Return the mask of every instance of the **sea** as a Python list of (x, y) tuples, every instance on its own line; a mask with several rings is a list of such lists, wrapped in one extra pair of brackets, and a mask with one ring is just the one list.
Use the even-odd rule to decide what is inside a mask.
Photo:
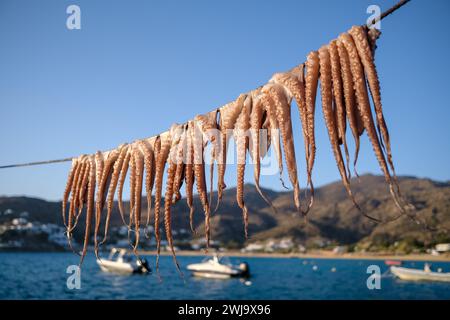
[[(271, 300), (284, 299), (306, 300), (315, 299), (412, 299), (450, 299), (450, 283), (426, 282), (409, 282), (396, 279), (388, 271), (388, 266), (379, 260), (320, 259), (288, 258), (230, 257), (231, 262), (236, 263), (245, 262), (249, 264), (251, 275), (250, 279), (234, 279), (218, 280), (193, 277), (186, 268), (188, 264), (200, 262), (205, 256), (179, 256), (178, 260), (184, 276), (179, 275), (171, 256), (162, 256), (160, 260), (159, 275), (154, 270), (155, 257), (149, 256), (145, 257), (153, 268), (153, 272), (148, 275), (121, 275), (102, 272), (98, 266), (93, 255), (87, 255), (78, 278), (75, 270), (80, 258), (72, 253), (0, 253), (0, 299), (166, 299), (267, 299)], [(442, 272), (450, 272), (450, 263), (438, 262), (432, 264), (433, 269), (442, 268)], [(404, 266), (423, 269), (424, 262), (409, 261)]]

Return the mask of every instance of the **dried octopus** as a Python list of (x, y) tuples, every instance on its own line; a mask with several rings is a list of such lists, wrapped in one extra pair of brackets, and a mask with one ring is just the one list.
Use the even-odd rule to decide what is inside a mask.
[[(351, 189), (350, 156), (346, 132), (349, 127), (355, 143), (353, 164), (355, 175), (360, 143), (360, 136), (366, 132), (395, 203), (403, 214), (407, 205), (400, 192), (395, 172), (389, 135), (382, 108), (379, 80), (374, 60), (375, 42), (379, 35), (378, 31), (356, 26), (318, 50), (309, 53), (305, 62), (288, 71), (274, 74), (268, 83), (250, 92), (239, 95), (236, 100), (204, 115), (199, 115), (182, 125), (174, 124), (170, 130), (155, 137), (121, 145), (112, 151), (81, 156), (73, 159), (62, 201), (62, 216), (70, 246), (73, 232), (84, 212), (86, 221), (80, 265), (86, 254), (93, 222), (95, 254), (99, 246), (107, 240), (116, 191), (121, 219), (135, 239), (131, 245), (136, 255), (140, 240), (142, 192), (145, 186), (147, 209), (145, 229), (149, 226), (153, 207), (154, 219), (154, 232), (157, 248), (157, 269), (159, 259), (161, 240), (160, 228), (161, 207), (164, 211), (164, 225), (166, 237), (176, 263), (172, 229), (172, 206), (181, 199), (181, 188), (184, 183), (191, 230), (195, 232), (194, 220), (193, 189), (195, 183), (204, 215), (205, 235), (207, 248), (210, 240), (210, 222), (214, 167), (217, 161), (217, 211), (223, 196), (228, 144), (231, 137), (235, 140), (237, 148), (237, 184), (236, 199), (243, 215), (245, 236), (248, 236), (248, 209), (244, 200), (244, 175), (247, 151), (253, 161), (256, 189), (268, 204), (273, 205), (260, 189), (261, 159), (267, 156), (269, 147), (273, 148), (281, 179), (283, 171), (283, 152), (289, 179), (293, 187), (294, 203), (297, 210), (305, 215), (313, 205), (314, 191), (312, 176), (316, 153), (315, 130), (315, 109), (317, 92), (320, 84), (321, 104), (331, 146), (344, 187), (356, 207), (360, 210)], [(301, 205), (299, 185), (291, 119), (291, 105), (294, 100), (299, 111), (305, 150), (306, 178), (311, 194), (309, 203), (304, 210)], [(210, 173), (211, 183), (209, 200), (205, 172), (205, 149), (211, 144), (211, 162)], [(127, 220), (123, 196), (124, 183), (128, 174), (130, 182), (130, 197)], [(98, 242), (105, 204), (106, 208), (103, 240)], [(167, 163), (167, 172), (164, 202), (162, 206), (163, 178)], [(267, 132), (267, 141), (261, 138), (261, 132)]]

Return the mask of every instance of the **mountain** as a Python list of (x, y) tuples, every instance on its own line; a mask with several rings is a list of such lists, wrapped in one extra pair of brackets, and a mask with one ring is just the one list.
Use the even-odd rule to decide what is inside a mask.
[[(445, 230), (450, 230), (450, 182), (441, 182), (404, 176), (399, 178), (400, 189), (406, 200), (417, 209), (408, 214), (423, 223), (419, 225), (409, 217), (403, 216), (392, 222), (377, 223), (365, 217), (357, 210), (348, 196), (341, 182), (335, 182), (316, 189), (313, 207), (305, 219), (297, 213), (293, 204), (293, 191), (278, 192), (262, 189), (278, 211), (273, 211), (268, 204), (263, 201), (253, 185), (245, 184), (245, 200), (249, 213), (249, 242), (260, 242), (270, 239), (292, 238), (294, 242), (309, 247), (322, 246), (326, 244), (356, 245), (364, 250), (383, 250), (400, 246), (424, 247), (441, 241), (450, 241), (450, 234)], [(399, 212), (392, 199), (383, 177), (371, 175), (363, 175), (358, 179), (354, 178), (351, 182), (356, 200), (364, 212), (381, 220), (385, 221), (397, 216)], [(236, 188), (230, 188), (225, 191), (219, 210), (211, 215), (211, 238), (229, 246), (240, 246), (245, 242), (241, 211), (235, 200)], [(0, 225), (16, 214), (26, 211), (30, 221), (62, 224), (60, 209), (60, 203), (24, 197), (0, 197)], [(189, 211), (183, 198), (172, 209), (173, 230), (189, 229)], [(196, 208), (194, 223), (199, 232), (195, 237), (202, 237), (204, 216), (197, 196), (194, 200)], [(112, 217), (112, 226), (118, 226), (122, 223), (116, 205)], [(75, 237), (81, 239), (84, 229), (80, 227)], [(4, 214), (9, 208), (14, 214), (8, 216)], [(212, 208), (216, 203), (216, 193), (214, 193)], [(306, 206), (308, 199), (303, 199), (303, 206)], [(142, 214), (146, 214), (145, 203)], [(432, 232), (432, 227), (440, 230)]]

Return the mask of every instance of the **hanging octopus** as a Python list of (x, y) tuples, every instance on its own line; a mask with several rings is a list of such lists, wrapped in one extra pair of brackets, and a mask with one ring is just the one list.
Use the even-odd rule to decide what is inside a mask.
[[(210, 223), (214, 167), (216, 162), (218, 174), (216, 212), (219, 207), (226, 186), (224, 182), (229, 138), (234, 137), (237, 148), (237, 182), (236, 201), (242, 211), (245, 237), (248, 237), (248, 210), (244, 200), (244, 176), (247, 151), (251, 157), (254, 167), (253, 173), (257, 191), (267, 203), (275, 209), (260, 187), (261, 161), (272, 147), (277, 161), (280, 180), (283, 173), (283, 153), (289, 179), (294, 189), (294, 203), (297, 210), (305, 215), (313, 205), (314, 193), (312, 175), (316, 153), (315, 128), (315, 108), (317, 91), (320, 83), (320, 98), (325, 124), (332, 150), (345, 190), (356, 208), (372, 220), (380, 221), (364, 213), (357, 203), (350, 187), (350, 154), (346, 132), (348, 126), (355, 143), (353, 162), (355, 175), (362, 133), (366, 132), (395, 203), (402, 213), (406, 212), (408, 205), (401, 195), (395, 171), (389, 134), (382, 108), (380, 86), (374, 59), (377, 38), (381, 32), (365, 27), (355, 26), (319, 49), (308, 54), (305, 62), (286, 72), (275, 73), (266, 84), (248, 93), (240, 94), (234, 101), (205, 114), (197, 116), (181, 125), (175, 124), (166, 132), (154, 137), (120, 145), (111, 151), (79, 156), (73, 159), (62, 198), (62, 217), (70, 247), (73, 232), (85, 215), (85, 227), (80, 266), (86, 254), (93, 224), (94, 249), (97, 256), (99, 247), (107, 240), (116, 193), (121, 220), (135, 236), (134, 243), (129, 242), (136, 255), (140, 239), (142, 190), (145, 189), (147, 206), (145, 229), (149, 226), (153, 208), (155, 237), (157, 250), (157, 271), (161, 244), (160, 225), (162, 208), (166, 237), (177, 267), (172, 230), (172, 206), (181, 199), (181, 188), (184, 183), (191, 230), (195, 233), (193, 194), (195, 185), (204, 214), (205, 236), (207, 249), (210, 241)], [(291, 104), (294, 99), (299, 112), (305, 152), (306, 178), (311, 194), (309, 204), (303, 210), (300, 200), (300, 193), (291, 116)], [(210, 190), (209, 199), (205, 174), (205, 149), (211, 145)], [(130, 185), (130, 200), (127, 214), (123, 199), (124, 184), (128, 174)], [(104, 233), (102, 241), (98, 239), (105, 205)], [(162, 199), (165, 166), (167, 165), (164, 205)], [(267, 133), (267, 141), (261, 138), (261, 132)]]

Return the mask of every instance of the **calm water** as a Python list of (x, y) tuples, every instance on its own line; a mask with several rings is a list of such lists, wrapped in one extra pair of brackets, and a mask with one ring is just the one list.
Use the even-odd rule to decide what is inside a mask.
[[(377, 264), (383, 273), (388, 269), (382, 261), (352, 260), (303, 259), (295, 258), (231, 258), (231, 262), (248, 261), (252, 275), (250, 286), (237, 279), (217, 280), (192, 278), (185, 270), (186, 279), (185, 283), (178, 275), (170, 257), (161, 257), (161, 270), (162, 282), (159, 282), (155, 274), (147, 276), (135, 275), (128, 276), (109, 274), (100, 271), (93, 256), (88, 256), (83, 267), (81, 277), (81, 290), (67, 290), (66, 282), (68, 275), (65, 270), (69, 264), (78, 264), (78, 257), (71, 253), (0, 253), (0, 299), (450, 299), (450, 283), (414, 283), (401, 281), (388, 276), (381, 277), (381, 290), (368, 290), (366, 284), (368, 275), (366, 271), (368, 265)], [(200, 261), (203, 257), (179, 257), (179, 261), (184, 269), (187, 264)], [(433, 263), (434, 268), (442, 267), (444, 271), (450, 272), (450, 263)], [(408, 262), (407, 266), (422, 268), (424, 262)], [(153, 257), (147, 257), (150, 263), (154, 263)], [(336, 268), (336, 272), (331, 272), (331, 268)], [(315, 271), (312, 266), (318, 266)]]

